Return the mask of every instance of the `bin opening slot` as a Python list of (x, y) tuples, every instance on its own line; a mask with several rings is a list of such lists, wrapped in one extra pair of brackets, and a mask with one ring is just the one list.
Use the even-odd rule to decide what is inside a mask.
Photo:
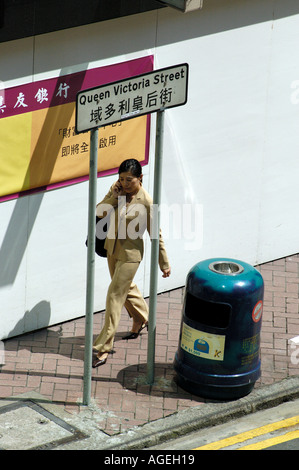
[(231, 313), (231, 306), (228, 304), (208, 301), (198, 298), (188, 292), (186, 295), (185, 309), (185, 313), (186, 317), (190, 319), (203, 325), (208, 326), (219, 328), (227, 328), (229, 324)]

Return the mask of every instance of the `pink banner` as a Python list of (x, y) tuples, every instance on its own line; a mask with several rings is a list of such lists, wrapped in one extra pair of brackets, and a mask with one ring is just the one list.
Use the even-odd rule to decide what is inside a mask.
[(153, 56), (149, 56), (117, 64), (96, 68), (41, 81), (33, 82), (4, 90), (4, 99), (0, 108), (0, 119), (7, 117), (73, 102), (76, 100), (76, 95), (78, 91), (106, 84), (118, 80), (120, 80), (145, 73), (153, 70)]
[[(5, 90), (0, 92), (0, 154), (6, 156), (0, 160), (0, 202), (36, 191), (51, 189), (88, 180), (89, 166), (89, 147), (90, 141), (89, 132), (75, 134), (75, 119), (76, 95), (78, 91), (143, 74), (153, 70), (153, 57), (149, 56), (117, 64), (97, 68), (22, 85)], [(115, 173), (122, 160), (134, 156), (144, 165), (148, 163), (150, 124), (150, 116), (142, 116), (131, 120), (99, 129), (99, 150), (101, 154), (98, 167), (99, 175)]]

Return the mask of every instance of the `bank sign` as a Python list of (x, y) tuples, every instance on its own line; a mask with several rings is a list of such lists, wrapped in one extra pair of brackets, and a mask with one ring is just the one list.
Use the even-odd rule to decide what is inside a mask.
[(188, 78), (188, 64), (182, 64), (161, 69), (141, 75), (78, 92), (76, 98), (76, 132), (80, 133), (100, 127), (106, 126), (132, 118), (166, 109), (183, 105), (187, 102)]

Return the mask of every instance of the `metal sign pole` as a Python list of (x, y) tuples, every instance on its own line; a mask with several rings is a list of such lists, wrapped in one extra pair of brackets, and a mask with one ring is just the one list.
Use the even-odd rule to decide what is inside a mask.
[(91, 130), (90, 141), (90, 160), (89, 183), (89, 199), (88, 222), (88, 239), (87, 262), (86, 300), (85, 334), (84, 372), (84, 380), (83, 403), (85, 405), (89, 405), (91, 396), (91, 378), (92, 356), (93, 332), (94, 295), (95, 247), (95, 213), (97, 190), (97, 179), (98, 135), (98, 128)]
[(159, 254), (159, 242), (160, 220), (159, 208), (160, 204), (161, 196), (162, 168), (163, 146), (164, 122), (164, 110), (157, 112), (156, 135), (155, 162), (153, 200), (154, 207), (152, 223), (151, 261), (150, 280), (149, 318), (148, 327), (148, 346), (147, 369), (147, 384), (154, 384), (155, 351), (156, 319), (157, 291), (158, 266)]

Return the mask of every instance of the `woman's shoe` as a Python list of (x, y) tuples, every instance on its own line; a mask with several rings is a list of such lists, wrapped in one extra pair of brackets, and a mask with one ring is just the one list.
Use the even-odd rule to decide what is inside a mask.
[(107, 355), (104, 359), (101, 359), (97, 356), (93, 359), (92, 366), (94, 368), (98, 367), (105, 364), (107, 362), (108, 354)]
[(129, 332), (126, 336), (122, 337), (122, 339), (136, 339), (140, 334), (142, 330), (146, 328), (148, 331), (148, 323), (147, 321), (144, 325), (143, 323), (137, 333), (133, 332)]

